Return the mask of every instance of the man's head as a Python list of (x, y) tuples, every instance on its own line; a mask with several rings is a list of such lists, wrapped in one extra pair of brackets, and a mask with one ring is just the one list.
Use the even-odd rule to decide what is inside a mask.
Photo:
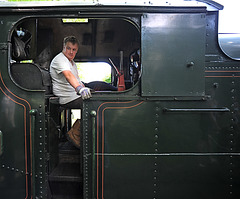
[(73, 60), (78, 50), (79, 43), (77, 39), (73, 36), (67, 36), (69, 37), (65, 37), (63, 41), (63, 49), (62, 51), (65, 56), (71, 61)]

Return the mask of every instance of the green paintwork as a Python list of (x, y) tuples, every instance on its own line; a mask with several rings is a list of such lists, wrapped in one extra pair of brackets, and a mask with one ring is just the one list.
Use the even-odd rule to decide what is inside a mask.
[[(115, 8), (114, 12), (108, 7), (98, 7), (84, 9), (86, 17), (107, 17), (122, 17), (130, 21), (133, 14), (137, 16), (134, 21), (141, 34), (141, 55), (142, 69), (141, 80), (131, 89), (121, 92), (92, 93), (93, 97), (89, 100), (84, 101), (82, 113), (82, 148), (83, 162), (79, 169), (83, 169), (83, 199), (110, 199), (155, 198), (172, 199), (176, 198), (193, 199), (224, 199), (229, 198), (236, 199), (240, 197), (239, 185), (240, 179), (239, 165), (240, 137), (239, 132), (240, 62), (229, 59), (220, 49), (217, 42), (217, 10), (211, 13), (205, 12), (205, 8), (197, 9), (189, 8), (169, 9), (157, 7), (153, 9), (137, 8), (119, 10)], [(24, 17), (38, 15), (42, 17), (57, 15), (58, 18), (69, 16), (79, 16), (81, 7), (71, 8), (65, 8), (40, 10), (36, 14), (29, 8), (18, 13), (1, 13), (0, 24), (0, 117), (1, 154), (0, 159), (0, 197), (5, 199), (26, 198), (42, 198), (47, 199), (48, 185), (48, 176), (54, 168), (58, 162), (58, 119), (57, 104), (50, 105), (46, 99), (43, 91), (39, 89), (33, 90), (23, 88), (16, 84), (10, 75), (10, 37), (12, 27)]]
[[(230, 124), (230, 113), (167, 113), (163, 112), (163, 107), (180, 108), (201, 108), (212, 105), (205, 102), (176, 102), (132, 101), (120, 101), (106, 102), (92, 101), (87, 103), (83, 115), (88, 115), (89, 111), (93, 110), (97, 112), (95, 129), (92, 130), (95, 132), (95, 152), (93, 169), (97, 173), (89, 175), (92, 172), (90, 159), (89, 165), (85, 167), (85, 176), (89, 181), (89, 185), (93, 184), (95, 188), (93, 191), (95, 197), (113, 198), (145, 198), (150, 197), (173, 198), (177, 196), (184, 198), (193, 197), (197, 191), (200, 195), (196, 198), (211, 198), (216, 196), (219, 198), (224, 198), (228, 195), (227, 182), (227, 178), (225, 177), (225, 182), (217, 180), (214, 176), (222, 175), (227, 175), (228, 170), (224, 162), (230, 162), (229, 157), (225, 155), (221, 156), (220, 153), (228, 153), (228, 144), (223, 132), (219, 132), (220, 129), (226, 129)], [(92, 154), (89, 147), (92, 143), (90, 136), (91, 129), (87, 128), (85, 136), (84, 143), (86, 154)], [(91, 183), (91, 176), (95, 179), (99, 179), (95, 183)], [(89, 116), (85, 116), (83, 120), (88, 121)], [(201, 191), (202, 190), (207, 190), (207, 194)], [(213, 122), (217, 119), (218, 123)], [(88, 189), (92, 190), (90, 186)]]
[[(13, 82), (8, 72), (10, 66), (9, 65), (8, 48), (1, 49), (0, 62), (0, 72), (1, 76), (0, 87), (1, 88), (0, 95), (0, 107), (1, 113), (0, 128), (4, 137), (3, 142), (4, 153), (0, 156), (0, 186), (1, 198), (31, 198), (32, 192), (35, 189), (34, 186), (38, 187), (35, 194), (39, 194), (41, 190), (45, 194), (43, 186), (45, 169), (44, 143), (45, 133), (43, 129), (45, 129), (44, 118), (45, 113), (44, 106), (44, 95), (43, 91), (39, 92), (28, 90), (20, 87)], [(22, 16), (12, 16), (1, 16), (1, 33), (0, 42), (6, 44), (7, 44), (8, 36), (9, 31), (12, 27)], [(33, 109), (37, 109), (38, 111), (34, 125), (35, 125), (35, 138), (31, 133), (30, 116), (29, 112)], [(32, 162), (32, 157), (36, 157), (35, 162)], [(35, 151), (32, 151), (33, 143), (35, 146)], [(34, 172), (38, 178), (34, 179), (35, 175), (31, 176)]]
[(205, 13), (191, 14), (149, 14), (143, 15), (142, 20), (141, 43), (142, 41), (142, 64), (148, 66), (143, 68), (142, 87), (142, 96), (204, 96), (205, 85), (203, 75), (204, 77), (205, 34), (206, 20)]

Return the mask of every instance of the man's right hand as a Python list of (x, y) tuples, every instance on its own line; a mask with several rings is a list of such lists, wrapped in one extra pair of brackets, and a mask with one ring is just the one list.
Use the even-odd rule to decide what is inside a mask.
[(90, 90), (88, 87), (85, 87), (81, 88), (78, 94), (80, 94), (83, 100), (88, 99), (91, 97), (92, 97)]

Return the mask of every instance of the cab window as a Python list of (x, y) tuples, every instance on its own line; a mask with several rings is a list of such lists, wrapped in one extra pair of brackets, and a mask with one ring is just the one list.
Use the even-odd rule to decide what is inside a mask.
[(240, 16), (239, 9), (240, 3), (239, 1), (231, 0), (225, 1), (227, 0), (218, 0), (218, 3), (222, 4), (224, 7), (224, 9), (219, 11), (219, 31), (218, 29), (219, 35), (218, 33), (219, 44), (223, 52), (229, 57), (236, 60), (240, 60), (240, 29), (239, 20)]

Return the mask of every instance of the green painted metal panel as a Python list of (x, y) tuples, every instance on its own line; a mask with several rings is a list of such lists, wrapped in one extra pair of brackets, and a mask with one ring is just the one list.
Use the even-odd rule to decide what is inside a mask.
[(205, 92), (204, 75), (205, 29), (206, 23), (205, 14), (199, 13), (201, 14), (149, 14), (143, 15), (142, 20), (142, 64), (143, 68), (142, 81), (142, 96), (204, 96)]
[[(200, 108), (212, 107), (212, 102), (202, 101), (123, 101), (113, 102), (89, 101), (84, 105), (83, 116), (84, 124), (88, 123), (91, 117), (89, 113), (92, 111), (96, 111), (94, 126), (90, 126), (84, 125), (83, 145), (84, 145), (84, 169), (85, 191), (84, 195), (90, 198), (104, 198), (109, 199), (114, 198), (118, 199), (127, 198), (175, 198), (179, 196), (182, 198), (225, 198), (228, 194), (228, 165), (230, 161), (230, 155), (228, 155), (228, 142), (225, 135), (229, 133), (227, 129), (231, 122), (229, 112), (219, 112), (213, 113), (205, 112), (201, 113), (195, 112), (163, 112), (164, 108)], [(228, 107), (231, 105), (225, 100), (218, 105)], [(220, 176), (220, 180), (215, 176)]]
[[(1, 198), (7, 198), (11, 199), (16, 198), (27, 198), (44, 197), (46, 195), (45, 182), (46, 167), (45, 166), (45, 146), (44, 142), (45, 138), (45, 105), (44, 92), (39, 89), (31, 90), (21, 87), (14, 82), (10, 75), (10, 62), (9, 55), (10, 50), (8, 44), (7, 46), (9, 33), (14, 25), (22, 16), (4, 16), (1, 17), (0, 42), (2, 44), (0, 58), (0, 129), (2, 133), (3, 140), (3, 152), (0, 158), (0, 188)], [(32, 109), (37, 109), (38, 113), (36, 117), (35, 123), (31, 123), (29, 112)], [(33, 134), (32, 128), (34, 124), (35, 136)], [(31, 73), (30, 76), (24, 78), (31, 78)]]
[[(84, 157), (89, 157), (84, 160), (89, 163), (84, 165), (84, 176), (87, 181), (86, 186), (92, 184), (92, 188), (86, 188), (85, 190), (92, 190), (94, 195), (92, 198), (135, 198), (148, 197), (149, 194), (153, 196), (154, 189), (153, 184), (154, 170), (153, 166), (154, 156), (150, 157), (151, 161), (149, 161), (149, 157), (141, 154), (152, 154), (156, 153), (154, 143), (156, 139), (155, 130), (155, 115), (150, 114), (154, 111), (155, 107), (153, 103), (143, 103), (143, 101), (130, 101), (108, 102), (102, 103), (97, 101), (86, 103), (83, 112), (83, 122), (87, 121), (89, 117), (87, 114), (93, 110), (96, 111), (96, 122), (94, 138), (94, 143), (92, 143), (92, 139), (91, 130), (85, 126), (84, 127), (83, 143), (85, 152)], [(90, 158), (89, 153), (92, 153), (91, 145), (93, 144), (93, 152), (94, 156)], [(93, 176), (93, 181), (91, 184), (91, 180), (90, 176)], [(138, 182), (142, 181), (142, 183), (135, 183), (137, 178)], [(91, 194), (86, 192), (85, 192), (85, 196)], [(90, 168), (92, 164), (93, 169)], [(93, 163), (91, 160), (93, 157)]]

